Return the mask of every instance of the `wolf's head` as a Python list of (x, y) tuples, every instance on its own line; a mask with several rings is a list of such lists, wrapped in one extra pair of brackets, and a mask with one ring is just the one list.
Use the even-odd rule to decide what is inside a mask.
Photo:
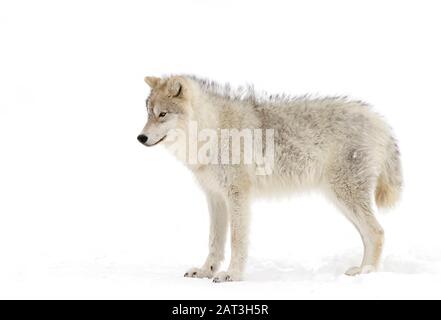
[(145, 77), (144, 79), (151, 89), (150, 94), (146, 102), (148, 114), (148, 120), (142, 131), (137, 138), (139, 142), (147, 146), (153, 146), (165, 140), (170, 131), (181, 128), (187, 123), (191, 110), (191, 93), (189, 80), (178, 76), (163, 79), (155, 77)]

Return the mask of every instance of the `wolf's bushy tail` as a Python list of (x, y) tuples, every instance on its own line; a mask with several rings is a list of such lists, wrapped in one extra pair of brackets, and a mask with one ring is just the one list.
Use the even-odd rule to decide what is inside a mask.
[(386, 158), (383, 165), (382, 171), (378, 178), (375, 193), (375, 199), (377, 206), (383, 208), (392, 207), (400, 198), (403, 181), (402, 176), (402, 172), (399, 149), (396, 141), (393, 139), (389, 145), (386, 152)]

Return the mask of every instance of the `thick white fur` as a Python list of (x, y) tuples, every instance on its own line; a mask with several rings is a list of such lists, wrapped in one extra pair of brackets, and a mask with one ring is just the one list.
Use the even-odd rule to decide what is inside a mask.
[[(197, 122), (199, 129), (246, 128), (275, 129), (275, 153), (273, 174), (267, 175), (257, 175), (254, 166), (244, 165), (213, 165), (187, 164), (206, 194), (209, 207), (210, 221), (209, 254), (203, 266), (190, 269), (185, 276), (214, 278), (215, 282), (242, 280), (247, 257), (248, 234), (250, 225), (250, 202), (254, 197), (276, 195), (309, 188), (321, 189), (358, 230), (364, 243), (364, 256), (360, 266), (348, 269), (347, 274), (352, 275), (374, 271), (378, 267), (384, 238), (383, 231), (375, 217), (372, 207), (374, 196), (378, 206), (390, 206), (398, 199), (402, 182), (398, 148), (389, 128), (381, 118), (364, 103), (343, 98), (293, 98), (282, 96), (256, 95), (251, 87), (233, 90), (228, 86), (224, 86), (192, 76), (174, 76), (161, 79), (150, 77), (145, 79), (152, 89), (148, 102), (149, 120), (142, 132), (149, 137), (148, 145), (153, 145), (172, 129), (179, 128), (186, 131), (191, 120)], [(228, 223), (231, 231), (231, 260), (227, 271), (218, 272), (224, 253)], [(162, 110), (169, 113), (167, 120), (159, 120), (158, 115)], [(163, 144), (171, 145), (166, 138)]]

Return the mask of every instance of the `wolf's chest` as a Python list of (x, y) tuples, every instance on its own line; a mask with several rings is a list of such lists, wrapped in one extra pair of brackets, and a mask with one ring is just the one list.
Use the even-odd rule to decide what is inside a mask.
[(229, 177), (228, 173), (223, 170), (220, 166), (206, 165), (207, 166), (202, 166), (196, 170), (193, 171), (196, 178), (203, 189), (216, 193), (224, 193), (227, 189), (228, 185), (230, 184)]

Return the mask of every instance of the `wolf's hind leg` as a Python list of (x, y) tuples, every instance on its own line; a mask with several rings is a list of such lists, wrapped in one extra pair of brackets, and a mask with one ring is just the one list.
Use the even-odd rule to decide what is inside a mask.
[(354, 210), (356, 213), (349, 211), (349, 215), (353, 215), (349, 219), (356, 227), (361, 235), (364, 246), (364, 253), (362, 262), (359, 267), (353, 267), (348, 269), (345, 274), (350, 276), (377, 271), (380, 261), (384, 240), (384, 232), (371, 210), (367, 210), (360, 207)]
[(362, 262), (360, 266), (352, 267), (346, 271), (345, 275), (355, 275), (372, 272), (377, 270), (380, 261), (384, 240), (384, 232), (374, 215), (371, 205), (371, 199), (369, 191), (362, 187), (357, 187), (347, 183), (340, 185), (334, 185), (333, 189), (338, 207), (341, 208), (344, 214), (348, 219), (357, 229), (362, 239), (364, 247), (364, 253)]
[(224, 258), (224, 252), (226, 239), (228, 215), (225, 201), (222, 197), (215, 195), (207, 194), (207, 198), (210, 216), (209, 246), (209, 253), (203, 266), (199, 268), (191, 268), (183, 275), (187, 277), (208, 278), (212, 278), (214, 274), (219, 268), (221, 263)]

